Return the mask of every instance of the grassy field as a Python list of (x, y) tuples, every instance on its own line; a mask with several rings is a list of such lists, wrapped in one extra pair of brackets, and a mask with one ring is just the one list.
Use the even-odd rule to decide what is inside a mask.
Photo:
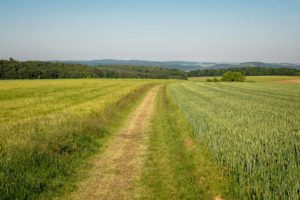
[(108, 148), (107, 144), (113, 144), (115, 134), (139, 104), (153, 85), (162, 85), (158, 91), (153, 117), (146, 132), (141, 173), (134, 184), (132, 197), (139, 199), (228, 199), (262, 199), (273, 200), (300, 199), (300, 84), (281, 82), (299, 77), (247, 77), (251, 82), (236, 83), (214, 82), (206, 82), (206, 78), (193, 78), (189, 81), (138, 80), (128, 79), (26, 80), (0, 81), (0, 199), (49, 199), (61, 196), (67, 196), (74, 190), (76, 182), (80, 182), (88, 174), (88, 160), (93, 155), (101, 156)]
[[(239, 186), (235, 190), (230, 199), (299, 199), (300, 181), (300, 90), (300, 84), (283, 84), (275, 82), (271, 84), (266, 80), (259, 77), (262, 82), (252, 83), (209, 83), (193, 82), (193, 81), (171, 85), (170, 90), (178, 105), (184, 112), (193, 128), (195, 136), (200, 142), (208, 146), (214, 160), (230, 171)], [(277, 80), (282, 78), (271, 77)]]
[(300, 79), (300, 76), (248, 76), (247, 79), (248, 81), (261, 82), (271, 82), (284, 81), (289, 80)]
[[(246, 81), (263, 82), (283, 81), (286, 80), (300, 79), (300, 76), (247, 76), (246, 79)], [(188, 79), (196, 82), (207, 82), (207, 79), (212, 79), (215, 77), (192, 77)], [(220, 79), (222, 77), (216, 77), (216, 78)]]
[(98, 150), (101, 146), (106, 135), (110, 134), (120, 123), (137, 100), (141, 98), (149, 86), (156, 82), (151, 80), (103, 80), (84, 79), (79, 80), (40, 80), (0, 81), (0, 88), (0, 161), (0, 194), (2, 199), (49, 197), (56, 191), (64, 186), (68, 178), (80, 164), (85, 157)]
[(182, 111), (176, 105), (167, 88), (169, 87), (163, 87), (159, 93), (157, 99), (156, 112), (152, 122), (152, 126), (148, 135), (148, 150), (145, 156), (145, 162), (143, 170), (143, 174), (139, 186), (140, 190), (134, 193), (139, 194), (138, 199), (204, 199), (216, 199), (229, 197), (232, 192), (231, 189), (233, 187), (232, 180), (226, 176), (226, 171), (223, 171), (217, 164), (212, 161), (211, 156), (206, 145), (200, 144), (193, 136), (193, 131)]

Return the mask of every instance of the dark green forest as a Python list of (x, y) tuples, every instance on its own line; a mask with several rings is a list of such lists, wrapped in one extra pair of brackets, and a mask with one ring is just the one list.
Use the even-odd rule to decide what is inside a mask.
[(168, 69), (156, 67), (127, 66), (90, 66), (78, 64), (70, 64), (55, 62), (29, 61), (22, 62), (12, 59), (8, 60), (0, 60), (0, 79), (46, 79), (69, 78), (142, 78), (165, 79), (186, 79), (186, 73), (182, 71), (174, 69)]
[(221, 76), (225, 73), (229, 71), (234, 72), (240, 72), (245, 75), (248, 76), (254, 76), (273, 75), (289, 75), (291, 76), (300, 75), (300, 70), (288, 68), (279, 68), (261, 67), (240, 67), (236, 68), (216, 69), (205, 69), (195, 70), (188, 72), (188, 76), (191, 77), (210, 76)]
[(247, 76), (277, 75), (289, 75), (291, 76), (300, 75), (300, 70), (288, 68), (253, 67), (244, 67), (221, 69), (202, 69), (186, 72), (176, 69), (172, 69), (157, 67), (119, 65), (89, 66), (80, 64), (76, 64), (57, 62), (31, 61), (17, 61), (13, 59), (8, 60), (0, 60), (0, 79), (46, 79), (69, 78), (142, 78), (165, 79), (187, 79), (187, 77), (210, 76), (221, 76), (228, 71), (239, 72)]

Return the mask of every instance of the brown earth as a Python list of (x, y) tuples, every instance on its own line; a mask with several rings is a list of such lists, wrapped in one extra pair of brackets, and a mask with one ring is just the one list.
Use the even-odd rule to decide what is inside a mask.
[(140, 177), (142, 164), (142, 155), (145, 150), (145, 134), (155, 107), (155, 98), (160, 86), (156, 86), (146, 95), (140, 104), (136, 109), (129, 117), (125, 125), (113, 140), (111, 140), (107, 146), (107, 148), (102, 154), (96, 155), (94, 159), (91, 162), (91, 168), (87, 170), (89, 174), (88, 178), (82, 181), (78, 187), (78, 189), (67, 199), (106, 199), (133, 199), (132, 193), (135, 181)]

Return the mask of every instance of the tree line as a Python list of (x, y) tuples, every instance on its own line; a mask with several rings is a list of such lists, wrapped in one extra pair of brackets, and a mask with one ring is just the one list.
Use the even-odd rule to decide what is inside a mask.
[(188, 76), (190, 77), (209, 76), (221, 76), (225, 73), (229, 71), (234, 72), (239, 72), (247, 76), (253, 76), (272, 75), (287, 75), (291, 76), (300, 75), (300, 70), (288, 68), (280, 68), (260, 67), (239, 67), (237, 68), (215, 69), (205, 69), (195, 70), (188, 72)]
[(69, 78), (142, 78), (165, 79), (187, 79), (187, 77), (210, 76), (221, 76), (228, 71), (235, 72), (239, 72), (247, 76), (277, 75), (288, 75), (292, 76), (296, 75), (300, 75), (300, 70), (288, 68), (253, 67), (243, 67), (220, 69), (202, 69), (186, 72), (176, 69), (172, 69), (156, 67), (134, 66), (106, 65), (108, 66), (89, 66), (80, 64), (76, 64), (57, 62), (29, 61), (19, 61), (12, 59), (6, 60), (0, 60), (0, 79), (46, 79)]
[(69, 78), (142, 78), (165, 79), (186, 79), (187, 77), (185, 72), (179, 70), (173, 69), (168, 69), (156, 67), (127, 66), (90, 66), (78, 64), (69, 64), (57, 62), (29, 61), (17, 61), (12, 58), (8, 60), (0, 60), (0, 79), (46, 79)]

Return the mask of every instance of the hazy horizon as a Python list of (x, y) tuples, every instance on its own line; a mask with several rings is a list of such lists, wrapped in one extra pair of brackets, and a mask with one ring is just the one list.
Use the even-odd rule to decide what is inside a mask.
[(88, 60), (114, 59), (125, 60), (173, 61), (220, 62), (232, 63), (249, 62), (255, 61), (273, 63), (300, 63), (300, 0), (294, 0), (257, 0), (249, 1), (233, 0), (229, 1), (221, 0), (204, 1), (190, 0), (183, 1), (179, 0), (153, 1), (120, 0), (108, 1), (59, 0), (47, 1), (30, 0), (26, 1), (20, 0), (13, 1), (3, 0), (0, 4), (0, 59), (7, 59), (11, 57), (20, 60)]
[(236, 64), (252, 62), (259, 62), (271, 64), (273, 63), (276, 64), (300, 64), (300, 62), (272, 62), (256, 60), (248, 60), (237, 62), (239, 61), (210, 61), (202, 60), (204, 61), (194, 60), (161, 60), (141, 59), (124, 59), (108, 58), (88, 59), (44, 59), (20, 59), (13, 57), (7, 57), (5, 58), (0, 58), (1, 59), (8, 60), (11, 58), (18, 61), (43, 61), (47, 62), (48, 61), (52, 62), (55, 61), (61, 62), (68, 61), (79, 61), (77, 62), (84, 61), (96, 61), (107, 60), (126, 61), (137, 61), (156, 62), (192, 62), (201, 64), (202, 63), (206, 63), (225, 64)]

